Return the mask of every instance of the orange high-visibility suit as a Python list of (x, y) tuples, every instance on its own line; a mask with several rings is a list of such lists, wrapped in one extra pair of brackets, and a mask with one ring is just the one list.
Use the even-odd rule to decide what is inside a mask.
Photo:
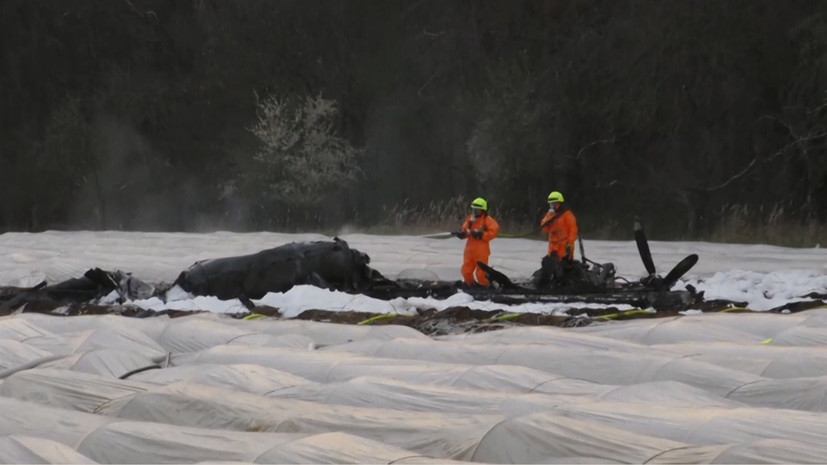
[(556, 212), (548, 211), (540, 222), (542, 231), (548, 234), (548, 255), (551, 256), (555, 250), (561, 260), (568, 255), (572, 259), (574, 259), (575, 242), (578, 236), (578, 228), (576, 219), (573, 213), (567, 208), (560, 206)]
[[(489, 242), (498, 236), (500, 228), (499, 224), (485, 212), (476, 218), (471, 214), (462, 225), (461, 232), (465, 234), (466, 244), (464, 251), (464, 257), (461, 272), (464, 281), (467, 286), (473, 285), (476, 277), (476, 282), (483, 286), (491, 285), (483, 270), (477, 266), (477, 260), (487, 265), (490, 254), (490, 249)], [(474, 237), (473, 232), (481, 230), (482, 234), (481, 238)]]

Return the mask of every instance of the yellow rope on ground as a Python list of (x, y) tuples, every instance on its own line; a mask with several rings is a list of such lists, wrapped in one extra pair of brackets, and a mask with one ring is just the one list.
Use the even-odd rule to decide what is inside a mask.
[(369, 325), (377, 321), (394, 318), (399, 315), (395, 314), (380, 314), (357, 323), (357, 325)]
[(599, 315), (592, 318), (597, 319), (608, 319), (610, 320), (628, 316), (634, 316), (646, 314), (649, 315), (653, 313), (647, 310), (639, 309), (632, 309), (626, 311), (609, 314), (603, 315)]
[(243, 320), (252, 320), (266, 317), (267, 316), (262, 314), (256, 313), (251, 313), (251, 314), (244, 317)]
[(718, 312), (725, 313), (748, 312), (749, 312), (753, 311), (748, 308), (744, 307), (731, 307), (724, 309)]

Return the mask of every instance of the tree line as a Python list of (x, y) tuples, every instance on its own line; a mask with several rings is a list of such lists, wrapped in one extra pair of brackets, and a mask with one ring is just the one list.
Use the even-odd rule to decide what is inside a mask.
[(629, 237), (632, 216), (642, 217), (652, 237), (667, 239), (709, 239), (726, 230), (745, 235), (771, 226), (798, 235), (810, 230), (824, 238), (827, 215), (827, 19), (824, 0), (698, 0), (690, 3), (655, 0), (240, 0), (190, 0), (8, 0), (0, 4), (0, 200), (0, 231), (38, 231), (46, 229), (287, 230), (377, 225), (402, 209), (426, 216), (458, 199), (487, 198), (494, 213), (516, 224), (535, 224), (551, 190), (561, 190), (578, 216), (584, 236)]

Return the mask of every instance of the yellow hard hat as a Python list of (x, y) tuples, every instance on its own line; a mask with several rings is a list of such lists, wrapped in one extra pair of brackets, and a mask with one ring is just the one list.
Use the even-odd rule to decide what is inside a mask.
[(555, 202), (564, 202), (564, 198), (562, 194), (558, 191), (554, 191), (549, 194), (548, 198), (548, 202), (550, 203)]
[(471, 207), (475, 209), (480, 209), (484, 211), (488, 211), (488, 206), (487, 201), (483, 198), (479, 197), (475, 199), (474, 199), (472, 203), (471, 202)]

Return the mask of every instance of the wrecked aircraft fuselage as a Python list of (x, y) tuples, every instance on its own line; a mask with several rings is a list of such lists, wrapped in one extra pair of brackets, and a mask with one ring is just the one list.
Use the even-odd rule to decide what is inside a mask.
[(346, 241), (337, 238), (332, 241), (321, 241), (306, 243), (292, 243), (248, 255), (199, 261), (180, 274), (174, 283), (187, 291), (197, 295), (211, 295), (225, 300), (242, 296), (257, 300), (270, 292), (285, 292), (295, 285), (306, 284), (348, 292), (356, 292), (368, 289), (373, 282), (385, 280), (379, 273), (368, 266), (370, 259), (368, 255), (349, 247)]

